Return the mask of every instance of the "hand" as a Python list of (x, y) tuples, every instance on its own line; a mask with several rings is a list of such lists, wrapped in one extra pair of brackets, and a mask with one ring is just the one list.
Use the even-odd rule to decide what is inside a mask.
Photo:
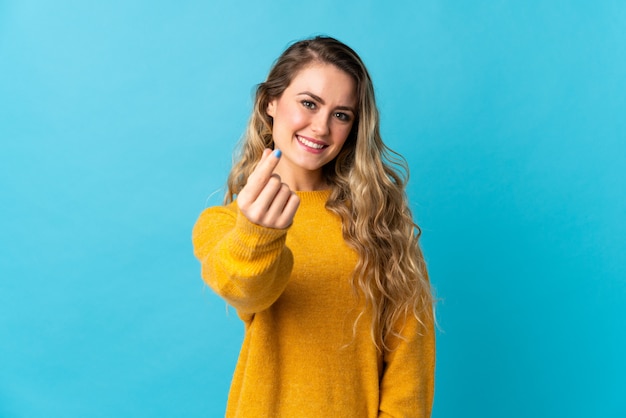
[(294, 216), (300, 203), (299, 198), (273, 171), (280, 160), (280, 150), (273, 151), (265, 149), (260, 161), (249, 177), (246, 184), (237, 196), (237, 203), (240, 210), (249, 221), (268, 228), (282, 229), (291, 225)]

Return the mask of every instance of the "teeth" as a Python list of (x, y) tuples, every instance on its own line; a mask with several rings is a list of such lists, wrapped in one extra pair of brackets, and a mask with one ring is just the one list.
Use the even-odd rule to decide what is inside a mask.
[(317, 149), (321, 149), (324, 148), (324, 145), (318, 144), (301, 137), (297, 136), (297, 139), (302, 143), (307, 146), (311, 148)]

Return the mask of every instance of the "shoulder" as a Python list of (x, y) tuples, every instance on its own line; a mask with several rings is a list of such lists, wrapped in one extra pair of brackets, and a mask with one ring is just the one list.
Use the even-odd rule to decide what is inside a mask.
[(199, 234), (209, 229), (213, 229), (217, 226), (225, 223), (230, 224), (234, 223), (237, 219), (238, 209), (236, 202), (233, 202), (227, 205), (208, 207), (201, 212), (197, 219), (193, 228), (193, 235)]
[(236, 201), (234, 201), (227, 205), (222, 205), (209, 207), (204, 209), (200, 214), (199, 219), (202, 219), (206, 217), (217, 216), (236, 216), (238, 212), (238, 207)]

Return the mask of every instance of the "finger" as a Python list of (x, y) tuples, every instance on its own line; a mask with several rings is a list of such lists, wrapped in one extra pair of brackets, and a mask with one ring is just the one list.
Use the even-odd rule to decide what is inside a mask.
[(282, 153), (281, 151), (277, 149), (272, 151), (268, 149), (265, 149), (261, 160), (255, 169), (254, 168), (253, 174), (257, 175), (262, 178), (269, 179), (280, 160)]
[(282, 214), (284, 210), (285, 206), (289, 199), (291, 194), (291, 190), (289, 188), (286, 184), (282, 183), (274, 198), (267, 209), (266, 220), (267, 223), (274, 223)]
[(261, 158), (257, 164), (257, 165), (264, 161), (267, 157), (272, 151), (270, 148), (265, 148), (261, 156)]
[(283, 208), (282, 213), (276, 221), (276, 228), (283, 229), (291, 225), (300, 203), (300, 200), (296, 193), (290, 191), (289, 197)]
[(281, 178), (276, 174), (272, 174), (265, 185), (256, 198), (252, 205), (255, 212), (266, 213), (269, 209), (282, 186)]
[(255, 182), (255, 177), (252, 175), (257, 166), (267, 159), (267, 157), (271, 154), (272, 150), (268, 148), (265, 148), (261, 156), (261, 159), (257, 162), (252, 174), (246, 179), (246, 183), (240, 192), (237, 197), (237, 201), (240, 208), (246, 208), (253, 204), (261, 190), (264, 185), (258, 182)]
[(261, 160), (249, 177), (246, 184), (248, 191), (251, 195), (253, 200), (259, 195), (270, 178), (275, 168), (280, 160), (281, 153), (280, 150), (269, 151), (265, 150)]
[(269, 218), (267, 213), (276, 195), (280, 189), (282, 184), (278, 175), (273, 175), (268, 181), (258, 196), (254, 200), (248, 201), (248, 196), (242, 196), (243, 190), (237, 201), (239, 209), (251, 222), (265, 226), (271, 226), (266, 222)]

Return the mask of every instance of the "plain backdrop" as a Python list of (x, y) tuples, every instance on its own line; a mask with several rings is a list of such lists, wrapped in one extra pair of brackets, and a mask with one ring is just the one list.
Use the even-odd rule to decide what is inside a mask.
[(273, 61), (291, 41), (317, 34), (331, 34), (353, 47), (367, 63), (375, 83), (385, 141), (407, 158), (412, 172), (408, 191), (415, 216), (423, 230), (422, 243), (438, 298), (438, 355), (434, 417), (626, 417), (626, 180), (626, 3), (619, 1), (399, 1), (179, 1), (115, 0), (106, 2), (3, 0), (0, 9), (0, 417), (215, 417), (223, 416), (229, 384), (242, 338), (242, 326), (234, 311), (203, 284), (191, 245), (191, 229), (202, 208), (220, 203), (234, 147), (246, 126), (255, 85), (263, 80)]

